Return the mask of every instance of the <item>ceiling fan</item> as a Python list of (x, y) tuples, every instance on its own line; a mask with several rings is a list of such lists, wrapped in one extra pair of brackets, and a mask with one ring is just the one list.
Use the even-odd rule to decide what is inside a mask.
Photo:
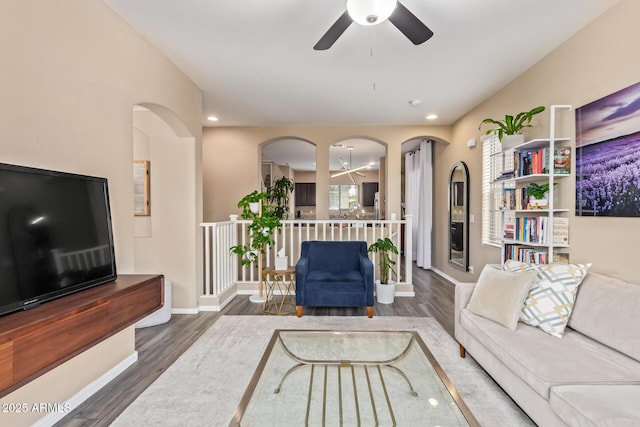
[(347, 0), (346, 5), (346, 10), (336, 21), (314, 46), (314, 50), (326, 50), (330, 48), (350, 25), (354, 21), (361, 25), (368, 26), (375, 25), (388, 20), (406, 36), (414, 45), (418, 45), (428, 40), (433, 36), (433, 32), (402, 4), (396, 0)]

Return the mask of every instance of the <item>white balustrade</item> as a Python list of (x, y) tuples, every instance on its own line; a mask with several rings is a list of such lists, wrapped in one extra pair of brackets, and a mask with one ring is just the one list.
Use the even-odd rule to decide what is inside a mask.
[[(289, 264), (294, 266), (300, 256), (301, 242), (309, 240), (336, 241), (348, 241), (352, 240), (365, 241), (368, 247), (379, 238), (389, 237), (400, 250), (404, 244), (404, 254), (412, 254), (411, 240), (412, 218), (408, 216), (402, 220), (282, 220), (282, 228), (274, 233), (274, 247), (269, 248), (264, 259), (264, 267), (274, 266), (277, 252), (284, 249), (284, 255), (288, 256)], [(248, 233), (249, 219), (214, 223), (203, 223), (205, 268), (203, 296), (215, 296), (239, 283), (258, 283), (257, 263), (246, 266), (241, 264), (239, 256), (230, 252), (230, 248), (238, 244), (248, 245), (250, 241)], [(391, 258), (395, 261), (396, 280), (399, 285), (412, 283), (412, 266), (411, 257), (391, 254)], [(369, 255), (377, 271), (377, 254), (371, 252)], [(401, 265), (403, 260), (405, 264), (403, 269)]]

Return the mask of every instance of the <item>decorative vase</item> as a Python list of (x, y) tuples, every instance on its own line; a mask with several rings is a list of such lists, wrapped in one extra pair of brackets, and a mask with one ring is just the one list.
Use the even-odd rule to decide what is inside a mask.
[(502, 146), (503, 150), (510, 149), (511, 149), (523, 143), (524, 143), (525, 139), (523, 134), (516, 134), (514, 135), (504, 135), (501, 141)]
[(381, 284), (379, 280), (376, 280), (376, 298), (378, 303), (385, 304), (390, 304), (394, 302), (394, 300), (396, 289), (396, 282), (392, 281), (388, 284)]
[(258, 214), (259, 210), (259, 202), (250, 202), (249, 205), (251, 212), (255, 213), (253, 214)]

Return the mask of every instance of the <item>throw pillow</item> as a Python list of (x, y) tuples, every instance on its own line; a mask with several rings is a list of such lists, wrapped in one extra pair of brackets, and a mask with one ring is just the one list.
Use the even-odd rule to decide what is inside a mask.
[(505, 271), (518, 272), (536, 272), (536, 279), (528, 294), (521, 311), (519, 319), (526, 324), (537, 327), (554, 336), (562, 338), (573, 309), (579, 286), (586, 276), (591, 264), (529, 264), (517, 261), (509, 260), (504, 263)]
[(488, 265), (482, 270), (469, 302), (467, 308), (475, 314), (488, 318), (505, 326), (512, 330), (517, 329), (518, 315), (522, 307), (523, 302), (536, 276), (535, 272), (516, 273), (502, 270)]

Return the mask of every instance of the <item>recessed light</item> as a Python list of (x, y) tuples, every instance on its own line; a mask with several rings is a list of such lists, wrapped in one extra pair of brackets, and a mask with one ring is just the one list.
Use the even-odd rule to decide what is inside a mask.
[(218, 117), (214, 116), (210, 116), (206, 118), (208, 119), (207, 120), (215, 122), (219, 120)]
[(430, 114), (426, 116), (426, 119), (429, 120), (433, 120), (438, 118), (438, 115), (434, 114)]

